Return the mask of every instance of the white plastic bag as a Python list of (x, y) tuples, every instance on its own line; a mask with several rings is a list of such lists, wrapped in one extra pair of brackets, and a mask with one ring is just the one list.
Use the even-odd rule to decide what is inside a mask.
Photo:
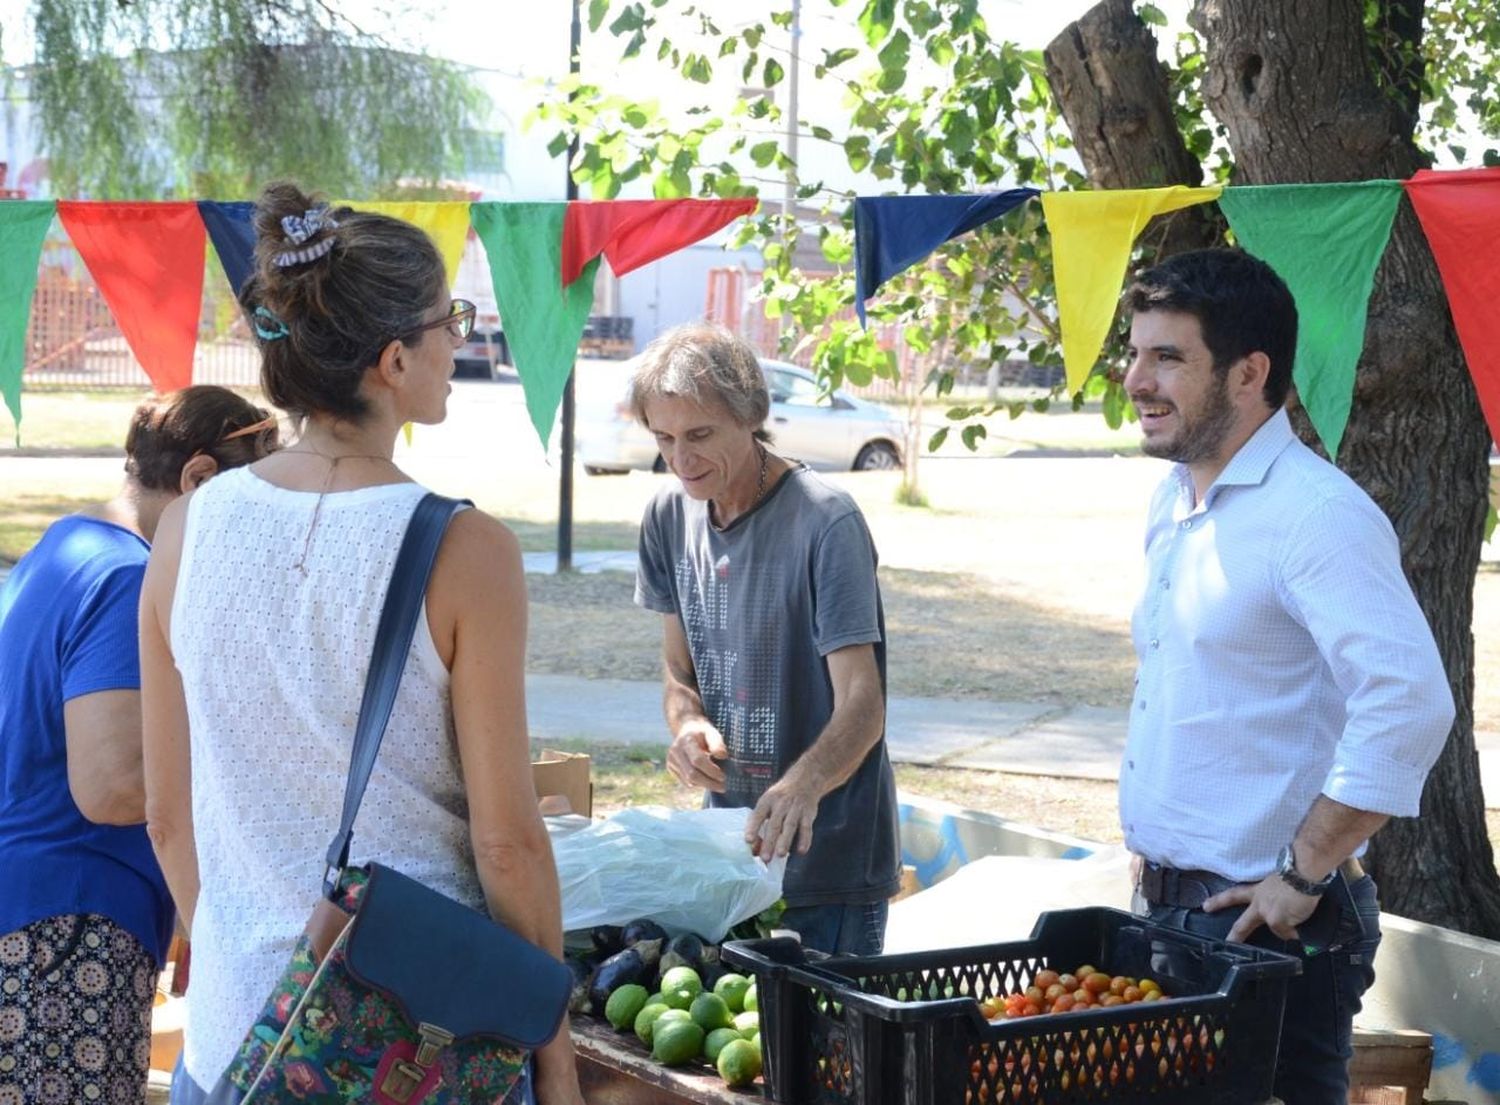
[(780, 899), (786, 860), (780, 857), (768, 865), (751, 853), (743, 837), (749, 809), (672, 810), (660, 807), (634, 807), (552, 841), (561, 889), (563, 929), (572, 931), (602, 925), (622, 925), (642, 917), (654, 920), (670, 933), (693, 932), (716, 944), (734, 924), (766, 909)]

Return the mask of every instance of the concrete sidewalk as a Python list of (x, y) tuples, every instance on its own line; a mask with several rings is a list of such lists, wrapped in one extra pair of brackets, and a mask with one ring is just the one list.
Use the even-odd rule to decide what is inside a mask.
[[(1125, 745), (1128, 711), (1119, 709), (962, 699), (894, 697), (888, 701), (888, 748), (896, 763), (1116, 781)], [(664, 744), (668, 740), (661, 712), (661, 688), (656, 681), (599, 680), (533, 673), (527, 675), (528, 717), (532, 736), (541, 740), (571, 738), (622, 743)], [(1500, 809), (1500, 736), (1476, 733), (1487, 807)]]

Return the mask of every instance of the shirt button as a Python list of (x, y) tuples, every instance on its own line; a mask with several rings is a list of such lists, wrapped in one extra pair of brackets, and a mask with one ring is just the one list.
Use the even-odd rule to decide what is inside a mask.
[(1154, 650), (1159, 648), (1159, 639), (1152, 639), (1150, 642), (1150, 647)]
[(1192, 521), (1189, 519), (1181, 522), (1181, 528), (1185, 530), (1191, 530), (1193, 525)]
[(1161, 578), (1160, 583), (1161, 589), (1166, 590), (1170, 590), (1170, 581), (1165, 578)]
[(1138, 708), (1143, 711), (1147, 708), (1147, 704), (1146, 700), (1141, 699), (1138, 704)]
[(1127, 761), (1127, 766), (1129, 770), (1134, 770), (1134, 764), (1133, 760)]

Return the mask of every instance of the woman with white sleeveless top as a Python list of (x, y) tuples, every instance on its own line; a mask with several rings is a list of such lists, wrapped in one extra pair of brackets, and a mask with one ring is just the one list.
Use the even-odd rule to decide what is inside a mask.
[[(226, 474), (168, 509), (161, 522), (143, 588), (141, 636), (149, 833), (194, 949), (183, 1054), (187, 1083), (174, 1089), (174, 1100), (190, 1100), (218, 1081), (281, 974), (321, 884), (323, 851), (338, 822), (354, 727), (384, 594), (408, 520), (423, 493), (391, 460), (401, 424), (444, 419), (455, 350), (473, 325), (473, 305), (450, 300), (442, 260), (422, 230), (385, 216), (317, 206), (291, 184), (268, 186), (256, 207), (256, 272), (241, 295), (261, 343), (263, 388), (301, 427), (296, 443), (250, 467)], [(457, 514), (443, 539), (388, 728), (360, 813), (352, 863), (382, 862), (454, 899), (485, 909), (539, 946), (562, 954), (556, 871), (532, 786), (524, 704), (526, 598), (518, 541), (506, 527), (475, 509)], [(567, 1024), (536, 1056), (536, 1093), (542, 1105), (582, 1102)]]

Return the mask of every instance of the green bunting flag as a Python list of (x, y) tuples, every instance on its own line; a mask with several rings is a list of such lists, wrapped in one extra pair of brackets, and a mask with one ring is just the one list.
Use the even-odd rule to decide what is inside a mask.
[(560, 277), (566, 202), (510, 203), (485, 202), (471, 204), (470, 219), (488, 255), (494, 290), (504, 333), (525, 393), (528, 412), (545, 450), (566, 382), (573, 368), (592, 303), (599, 258), (590, 259), (578, 279), (564, 288)]
[(40, 251), (55, 210), (53, 201), (13, 201), (0, 202), (0, 393), (12, 417), (16, 443), (20, 444), (21, 398), (25, 337), (37, 278)]
[(1357, 363), (1364, 345), (1368, 302), (1402, 191), (1396, 181), (1368, 181), (1331, 184), (1293, 184), (1226, 188), (1218, 200), (1240, 245), (1266, 262), (1283, 278), (1295, 298), (1299, 317), (1294, 376), (1299, 398), (1331, 459), (1336, 458), (1350, 412)]

